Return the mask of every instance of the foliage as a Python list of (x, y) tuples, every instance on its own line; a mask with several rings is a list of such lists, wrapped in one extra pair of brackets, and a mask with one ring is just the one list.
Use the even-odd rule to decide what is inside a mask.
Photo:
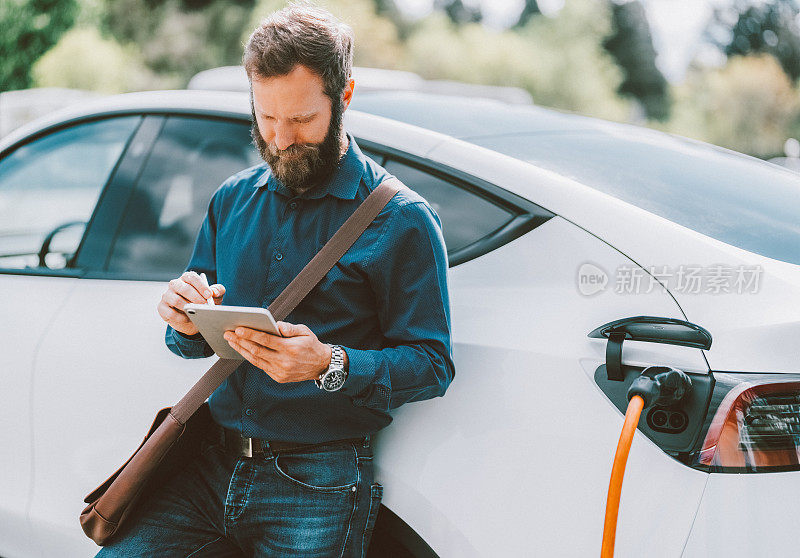
[(240, 37), (250, 17), (251, 9), (246, 2), (229, 3), (225, 0), (193, 3), (185, 0), (105, 0), (103, 28), (123, 45), (134, 45), (141, 53), (145, 65), (154, 72), (172, 77), (184, 85), (196, 72), (217, 66), (239, 64), (241, 59), (241, 48)]
[(78, 9), (75, 0), (0, 0), (0, 61), (0, 91), (29, 88), (32, 82), (30, 72), (31, 67), (36, 60), (56, 43), (63, 33), (72, 26)]
[[(800, 74), (800, 44), (796, 0), (736, 0), (718, 9), (712, 28), (715, 43), (729, 58), (722, 68), (693, 67), (682, 85), (670, 86), (657, 69), (651, 35), (640, 0), (617, 4), (617, 0), (568, 0), (555, 15), (541, 15), (537, 0), (521, 0), (518, 21), (507, 30), (493, 30), (479, 23), (482, 17), (473, 0), (436, 0), (434, 13), (419, 21), (408, 21), (397, 8), (397, 0), (310, 0), (327, 8), (353, 28), (355, 36), (355, 65), (413, 71), (429, 79), (448, 79), (473, 83), (521, 87), (530, 92), (537, 104), (615, 120), (638, 120), (643, 109), (650, 120), (648, 125), (764, 157), (779, 154), (786, 138), (800, 135), (800, 92), (792, 86)], [(0, 0), (0, 83), (1, 87), (58, 86), (108, 92), (183, 87), (197, 71), (241, 62), (242, 46), (263, 17), (289, 3), (285, 0)]]
[(449, 79), (467, 82), (521, 87), (532, 93), (535, 103), (612, 119), (625, 119), (629, 107), (613, 93), (621, 80), (620, 72), (600, 46), (601, 39), (609, 32), (609, 17), (603, 5), (593, 0), (569, 0), (555, 18), (535, 17), (525, 26), (517, 30), (495, 31), (478, 24), (456, 26), (442, 14), (434, 14), (423, 21), (408, 40), (409, 68), (427, 78)]
[(674, 118), (665, 129), (760, 157), (770, 157), (780, 154), (786, 138), (800, 130), (800, 98), (781, 67), (773, 57), (764, 54), (745, 57), (732, 57), (726, 66), (714, 71), (693, 71), (677, 91)]
[(537, 0), (525, 0), (517, 21), (512, 28), (517, 28), (524, 27), (529, 22), (531, 18), (542, 13), (541, 12)]
[(170, 82), (168, 78), (156, 76), (146, 68), (136, 49), (123, 47), (113, 40), (102, 37), (96, 29), (85, 27), (71, 29), (58, 43), (36, 62), (32, 72), (36, 87), (64, 87), (109, 93), (118, 93), (135, 90), (178, 87), (176, 82)]
[[(756, 53), (765, 53), (773, 55), (793, 82), (800, 78), (800, 30), (797, 23), (798, 14), (800, 10), (794, 0), (773, 0), (756, 5), (748, 6), (748, 2), (739, 0), (732, 9), (736, 10), (735, 22), (731, 28), (729, 42), (719, 45), (728, 56)], [(725, 12), (718, 10), (716, 14), (717, 24), (724, 24)]]
[(439, 10), (443, 11), (453, 23), (458, 25), (472, 23), (479, 23), (482, 19), (482, 14), (480, 8), (464, 4), (462, 0), (434, 0), (434, 7)]
[(618, 89), (620, 95), (632, 97), (638, 100), (649, 118), (661, 121), (668, 120), (670, 100), (667, 81), (655, 64), (656, 57), (649, 26), (643, 6), (636, 0), (622, 4), (611, 3), (613, 32), (603, 42), (603, 46), (613, 57), (622, 70), (625, 76)]

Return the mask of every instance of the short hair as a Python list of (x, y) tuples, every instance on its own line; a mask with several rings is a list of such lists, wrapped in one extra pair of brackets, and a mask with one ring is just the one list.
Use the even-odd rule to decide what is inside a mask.
[(326, 10), (305, 2), (295, 2), (271, 14), (261, 22), (251, 35), (244, 49), (243, 62), (249, 80), (286, 75), (298, 64), (305, 66), (321, 77), (325, 94), (335, 102), (340, 98), (351, 76), (354, 38), (352, 29)]

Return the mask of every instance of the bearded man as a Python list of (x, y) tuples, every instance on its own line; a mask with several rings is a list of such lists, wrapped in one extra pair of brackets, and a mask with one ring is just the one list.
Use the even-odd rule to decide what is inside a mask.
[[(348, 251), (279, 326), (282, 338), (247, 328), (226, 332), (226, 340), (246, 359), (208, 400), (214, 424), (200, 456), (145, 504), (114, 541), (98, 556), (241, 556), (364, 557), (381, 501), (383, 486), (374, 480), (371, 435), (391, 423), (390, 410), (408, 402), (442, 396), (455, 375), (451, 344), (446, 251), (438, 215), (420, 195), (406, 187), (396, 194)], [(185, 274), (170, 282), (157, 307), (166, 324), (166, 345), (182, 358), (211, 357), (214, 352), (182, 310), (187, 303), (202, 303), (212, 295), (218, 304), (267, 307), (373, 190), (391, 174), (361, 152), (352, 135), (343, 131), (342, 117), (352, 98), (352, 31), (326, 11), (305, 5), (292, 5), (266, 18), (251, 35), (242, 58), (250, 80), (254, 142), (265, 162), (228, 178), (212, 197)], [(319, 380), (336, 367), (338, 381), (330, 383)]]

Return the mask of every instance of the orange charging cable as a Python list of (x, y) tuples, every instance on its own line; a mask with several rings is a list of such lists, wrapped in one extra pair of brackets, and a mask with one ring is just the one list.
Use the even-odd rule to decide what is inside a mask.
[(601, 558), (613, 558), (614, 552), (616, 530), (622, 484), (629, 452), (645, 402), (641, 396), (634, 394), (628, 405), (612, 468), (607, 498), (601, 553)]

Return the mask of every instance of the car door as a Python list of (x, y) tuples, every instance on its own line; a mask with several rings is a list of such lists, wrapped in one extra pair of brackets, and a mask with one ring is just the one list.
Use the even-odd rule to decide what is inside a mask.
[[(656, 283), (647, 288), (649, 276), (641, 276), (642, 290), (633, 293), (619, 286), (625, 272), (643, 271), (620, 251), (560, 215), (554, 215), (522, 234), (499, 237), (492, 233), (470, 245), (475, 257), (451, 260), (450, 285), (453, 346), (456, 375), (445, 397), (403, 406), (394, 413), (394, 420), (376, 439), (376, 476), (384, 485), (383, 504), (412, 529), (440, 556), (591, 555), (599, 549), (610, 468), (623, 417), (595, 383), (595, 371), (605, 363), (606, 341), (587, 337), (599, 325), (624, 317), (646, 315), (685, 319), (675, 301)], [(620, 555), (647, 555), (649, 544), (657, 544), (665, 555), (679, 555), (702, 494), (707, 475), (679, 463), (645, 437), (636, 437), (633, 444), (624, 486), (627, 494), (658, 494), (657, 498), (623, 498), (616, 545)], [(423, 160), (398, 160), (418, 172), (452, 177), (446, 181), (488, 199), (498, 185), (510, 196), (503, 198), (523, 209), (544, 197), (543, 192), (578, 190), (568, 180), (507, 157), (454, 140), (446, 140), (427, 152)], [(622, 360), (626, 366), (670, 365), (701, 374), (709, 370), (699, 349), (627, 341)], [(443, 220), (445, 236), (453, 225), (491, 230), (480, 204)], [(441, 187), (442, 216), (459, 207)], [(415, 186), (396, 166), (392, 171)]]
[(0, 463), (0, 555), (33, 555), (35, 538), (28, 529), (27, 514), (32, 485), (34, 425), (31, 419), (33, 395), (32, 386), (37, 349), (46, 336), (58, 336), (60, 332), (52, 327), (53, 318), (78, 283), (83, 271), (70, 263), (83, 236), (84, 230), (106, 185), (113, 176), (120, 156), (128, 146), (140, 123), (138, 115), (73, 124), (44, 131), (7, 149), (0, 157), (0, 290), (3, 300), (0, 322), (0, 368), (2, 375), (0, 396)]
[(142, 125), (152, 131), (151, 143), (140, 158), (123, 159), (124, 176), (113, 182), (90, 225), (83, 247), (96, 247), (93, 254), (78, 254), (77, 262), (91, 267), (54, 315), (53, 328), (61, 333), (43, 339), (35, 365), (33, 416), (36, 432), (34, 460), (36, 479), (29, 517), (34, 528), (51, 535), (41, 541), (43, 555), (87, 555), (95, 546), (82, 534), (77, 521), (83, 498), (117, 468), (137, 446), (157, 411), (176, 402), (211, 364), (211, 359), (188, 361), (174, 356), (164, 344), (165, 324), (155, 310), (168, 280), (182, 274), (212, 194), (227, 177), (260, 161), (250, 139), (248, 122), (197, 116), (147, 116)]

